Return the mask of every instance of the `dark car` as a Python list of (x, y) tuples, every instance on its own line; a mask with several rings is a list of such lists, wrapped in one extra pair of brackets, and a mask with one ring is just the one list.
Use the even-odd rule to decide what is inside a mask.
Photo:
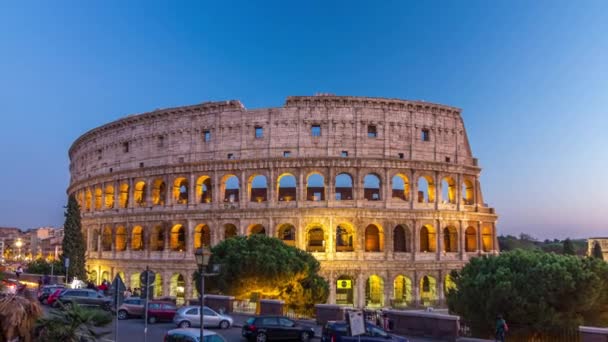
[(350, 336), (350, 330), (346, 321), (329, 321), (323, 326), (321, 341), (324, 342), (348, 342), (352, 341), (361, 342), (377, 342), (381, 341), (404, 342), (409, 341), (405, 338), (388, 333), (381, 328), (371, 323), (366, 322), (366, 333), (359, 336)]
[(38, 294), (38, 300), (39, 300), (41, 304), (48, 304), (47, 299), (48, 301), (48, 298), (55, 290), (60, 289), (64, 289), (64, 285), (44, 285), (40, 290)]
[(177, 307), (174, 303), (161, 301), (150, 301), (148, 304), (147, 317), (148, 315), (148, 323), (154, 324), (159, 321), (172, 321), (177, 311)]
[(314, 332), (313, 328), (298, 325), (295, 321), (283, 316), (262, 316), (258, 317), (250, 317), (242, 327), (242, 336), (251, 341), (262, 342), (280, 340), (287, 340), (308, 341), (314, 337)]
[(98, 291), (90, 289), (67, 289), (62, 291), (57, 299), (57, 302), (64, 306), (62, 307), (68, 308), (74, 305), (78, 305), (102, 308), (103, 309), (109, 311), (111, 308), (111, 299), (102, 295)]
[(0, 287), (4, 293), (9, 294), (21, 294), (25, 291), (26, 285), (14, 279), (3, 279), (1, 280), (2, 284), (1, 283)]

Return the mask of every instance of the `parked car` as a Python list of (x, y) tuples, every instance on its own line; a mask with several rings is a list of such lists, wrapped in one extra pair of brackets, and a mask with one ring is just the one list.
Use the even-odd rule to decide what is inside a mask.
[(148, 318), (148, 323), (153, 324), (159, 321), (172, 321), (176, 313), (177, 309), (176, 305), (170, 302), (158, 301), (149, 301), (148, 306), (147, 314)]
[[(180, 328), (199, 327), (200, 329), (200, 306), (186, 306), (178, 309), (172, 321)], [(205, 327), (218, 327), (222, 329), (228, 329), (233, 323), (233, 319), (229, 316), (217, 313), (217, 312), (205, 306), (203, 310), (204, 315), (203, 318)]]
[(291, 340), (308, 341), (314, 337), (314, 329), (310, 327), (305, 327), (298, 324), (294, 321), (284, 316), (261, 316), (257, 317), (250, 317), (242, 327), (242, 336), (251, 341), (261, 342), (279, 340)]
[(2, 286), (0, 286), (2, 288), (2, 292), (8, 294), (19, 294), (23, 293), (26, 287), (26, 285), (14, 279), (2, 279)]
[(94, 307), (98, 307), (105, 310), (110, 311), (111, 309), (111, 298), (106, 297), (100, 294), (98, 291), (90, 289), (66, 289), (59, 294), (57, 301), (67, 308), (73, 305), (80, 305)]
[(387, 332), (381, 328), (369, 322), (366, 322), (366, 333), (359, 336), (350, 336), (350, 331), (348, 323), (345, 321), (329, 321), (324, 326), (322, 330), (321, 342), (349, 342), (353, 341), (360, 342), (377, 342), (381, 341), (402, 342), (407, 342), (407, 339)]
[(131, 317), (142, 317), (144, 314), (144, 308), (145, 300), (141, 298), (137, 297), (130, 297), (124, 299), (123, 303), (119, 307), (117, 313), (118, 319), (122, 320), (127, 319)]
[(47, 300), (50, 295), (54, 292), (59, 289), (65, 289), (64, 285), (46, 285), (42, 287), (38, 293), (38, 299), (41, 304), (48, 304)]
[[(164, 338), (164, 342), (200, 342), (200, 329), (188, 328), (177, 328), (179, 329), (174, 329), (167, 332)], [(227, 342), (224, 338), (216, 333), (208, 330), (203, 330), (203, 342)]]
[(47, 304), (55, 308), (59, 306), (59, 304), (57, 300), (61, 292), (65, 291), (65, 289), (63, 288), (58, 288), (48, 296), (47, 300)]

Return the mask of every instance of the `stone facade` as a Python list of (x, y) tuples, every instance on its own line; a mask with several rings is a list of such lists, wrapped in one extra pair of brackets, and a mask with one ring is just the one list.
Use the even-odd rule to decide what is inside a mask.
[(484, 204), (479, 179), (480, 169), (471, 151), (459, 109), (425, 102), (363, 97), (313, 96), (309, 97), (288, 97), (284, 107), (248, 110), (238, 101), (214, 102), (129, 116), (94, 129), (79, 137), (69, 150), (71, 179), (68, 194), (75, 194), (81, 206), (83, 227), (86, 233), (88, 269), (95, 280), (108, 279), (119, 273), (131, 287), (138, 287), (138, 275), (147, 265), (157, 272), (157, 295), (195, 296), (191, 276), (196, 267), (192, 251), (202, 245), (215, 244), (230, 236), (261, 233), (280, 238), (286, 243), (311, 252), (321, 263), (323, 276), (330, 282), (331, 293), (328, 302), (358, 306), (389, 306), (434, 305), (444, 298), (444, 290), (450, 286), (449, 271), (462, 267), (470, 257), (497, 253), (496, 216), (493, 209)]
[(587, 255), (592, 257), (593, 253), (593, 249), (595, 245), (595, 244), (599, 244), (601, 251), (602, 249), (603, 259), (608, 261), (608, 237), (592, 237), (587, 239), (588, 244), (588, 248)]

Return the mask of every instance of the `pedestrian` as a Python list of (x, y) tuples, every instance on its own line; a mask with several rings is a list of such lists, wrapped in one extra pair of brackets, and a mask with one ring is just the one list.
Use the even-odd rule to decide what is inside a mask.
[(505, 340), (505, 335), (507, 331), (508, 333), (508, 327), (506, 322), (503, 317), (499, 314), (496, 319), (496, 327), (495, 340), (497, 341), (504, 342)]
[(43, 285), (43, 281), (42, 277), (39, 277), (38, 284), (38, 289), (40, 292), (40, 288), (41, 289)]
[(127, 288), (124, 292), (124, 297), (126, 298), (131, 297), (132, 293), (130, 286), (129, 288)]
[(19, 265), (16, 270), (15, 273), (17, 278), (21, 277), (20, 276), (23, 272), (22, 266), (20, 265)]
[(43, 278), (43, 284), (45, 285), (49, 285), (50, 283), (50, 278), (48, 274), (45, 274)]

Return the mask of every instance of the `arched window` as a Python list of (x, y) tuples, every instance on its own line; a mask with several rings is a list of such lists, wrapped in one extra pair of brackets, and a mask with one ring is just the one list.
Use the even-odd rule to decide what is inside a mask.
[(394, 252), (410, 252), (408, 234), (408, 229), (401, 225), (397, 225), (394, 229), (393, 234)]
[(152, 199), (153, 205), (157, 205), (161, 206), (165, 204), (166, 195), (166, 191), (167, 191), (165, 182), (161, 179), (155, 179), (153, 183), (152, 195)]
[(321, 201), (325, 200), (325, 189), (324, 178), (321, 174), (317, 173), (313, 173), (308, 176), (307, 181), (306, 189), (307, 193), (306, 195), (307, 201)]
[(396, 174), (392, 179), (392, 198), (396, 198), (405, 201), (409, 201), (410, 195), (410, 186), (408, 177), (403, 174)]
[(177, 251), (182, 252), (186, 250), (186, 236), (184, 227), (180, 224), (177, 224), (172, 227), (171, 232), (170, 245), (171, 251)]
[(109, 209), (114, 207), (114, 187), (111, 185), (107, 185), (105, 189), (105, 207)]
[(120, 193), (119, 194), (119, 206), (122, 208), (126, 208), (128, 207), (129, 197), (129, 184), (127, 183), (121, 183), (119, 189)]
[(108, 226), (107, 226), (103, 228), (102, 239), (102, 250), (105, 251), (111, 251), (112, 247), (112, 228)]
[(477, 235), (476, 230), (474, 227), (470, 226), (465, 230), (465, 236), (466, 252), (476, 252), (477, 250)]
[(462, 192), (463, 200), (465, 205), (473, 205), (474, 203), (474, 188), (473, 183), (470, 179), (466, 179), (463, 181), (462, 188)]
[(144, 181), (140, 181), (135, 184), (134, 193), (134, 197), (135, 205), (139, 207), (142, 207), (146, 205), (146, 195), (147, 197), (146, 188), (146, 184)]
[(175, 297), (177, 305), (182, 305), (185, 301), (185, 281), (184, 276), (178, 273), (171, 275), (170, 284), (169, 296)]
[(423, 306), (430, 306), (434, 305), (434, 304), (437, 299), (437, 286), (436, 279), (430, 276), (425, 276), (420, 279), (420, 289), (421, 287), (420, 296)]
[(354, 305), (354, 282), (352, 278), (346, 275), (342, 275), (336, 279), (336, 304), (341, 305)]
[(224, 196), (223, 201), (231, 203), (235, 202), (239, 202), (239, 182), (238, 178), (234, 175), (225, 175), (222, 179), (221, 185), (221, 189)]
[(394, 298), (393, 302), (396, 307), (407, 307), (410, 302), (411, 304), (412, 298), (412, 284), (411, 279), (402, 275), (398, 275), (394, 280)]
[(140, 251), (144, 249), (143, 242), (143, 228), (140, 226), (136, 226), (132, 228), (131, 249), (134, 251)]
[(366, 284), (366, 307), (380, 307), (384, 306), (384, 279), (377, 275), (371, 275)]
[(341, 173), (336, 176), (335, 183), (335, 200), (353, 200), (353, 185), (352, 178), (349, 174), (345, 173)]
[(266, 233), (265, 228), (263, 225), (259, 224), (253, 224), (255, 225), (251, 225), (248, 230), (249, 231), (249, 235), (260, 234), (265, 235)]
[(101, 188), (97, 187), (95, 190), (95, 209), (99, 210), (100, 208), (101, 210), (102, 202), (103, 192)]
[(188, 204), (189, 188), (189, 184), (187, 179), (183, 177), (179, 177), (175, 179), (173, 186), (173, 198), (175, 203), (180, 204)]
[(456, 202), (456, 183), (455, 181), (452, 177), (448, 176), (442, 179), (441, 189), (442, 191), (442, 203), (447, 204), (447, 203), (451, 204), (455, 204)]
[(94, 229), (92, 233), (92, 238), (91, 245), (92, 251), (97, 252), (99, 249), (99, 238), (100, 234), (99, 230), (95, 229)]
[(377, 175), (373, 174), (367, 174), (364, 178), (364, 199), (372, 201), (380, 200), (380, 189), (381, 183), (380, 179)]
[(432, 177), (424, 175), (426, 176), (421, 176), (418, 180), (418, 196), (417, 203), (435, 203), (435, 185)]
[(164, 230), (162, 226), (154, 226), (150, 235), (150, 250), (153, 251), (163, 251), (164, 249), (164, 245), (165, 235)]
[(87, 188), (85, 194), (85, 210), (89, 211), (91, 210), (92, 202), (92, 194), (90, 188)]
[(281, 201), (287, 201), (285, 202), (293, 201), (297, 199), (296, 194), (296, 179), (293, 175), (288, 173), (284, 173), (278, 177), (277, 181), (278, 193), (278, 200)]
[(350, 252), (354, 251), (354, 243), (353, 245), (354, 237), (353, 230), (349, 225), (339, 224), (336, 229), (336, 252)]
[(238, 236), (237, 235), (237, 228), (235, 225), (231, 224), (225, 224), (224, 227), (224, 239), (227, 239)]
[(443, 234), (444, 250), (446, 252), (457, 252), (458, 250), (458, 237), (457, 230), (456, 228), (452, 226), (447, 226), (449, 227), (444, 228)]
[(377, 226), (373, 225), (367, 225), (365, 232), (365, 252), (378, 252), (382, 250), (380, 232)]
[(278, 238), (282, 240), (285, 244), (291, 246), (295, 246), (295, 228), (293, 225), (289, 224), (284, 224), (279, 227), (278, 232)]
[(249, 181), (250, 201), (253, 202), (267, 202), (267, 180), (265, 176), (261, 175), (255, 175), (250, 177)]
[(153, 286), (154, 291), (154, 295), (155, 297), (159, 297), (163, 295), (163, 283), (161, 274), (160, 276), (160, 271), (159, 273), (156, 273), (154, 283), (154, 288)]
[(493, 246), (493, 239), (492, 228), (488, 226), (483, 226), (482, 231), (481, 229), (482, 237), (482, 248), (484, 252), (490, 252), (494, 249)]
[(116, 251), (122, 251), (126, 250), (127, 236), (126, 228), (123, 226), (116, 227), (115, 243)]
[(194, 248), (195, 250), (199, 248), (205, 247), (209, 247), (211, 243), (210, 230), (210, 228), (205, 224), (200, 224), (195, 228), (194, 239)]
[(313, 227), (308, 230), (307, 237), (307, 251), (312, 252), (325, 252), (325, 241), (324, 232), (321, 227)]
[(429, 225), (424, 225), (420, 231), (420, 252), (436, 252), (436, 232), (433, 226)]
[(196, 191), (197, 197), (201, 203), (212, 203), (212, 187), (211, 178), (205, 175), (198, 178), (196, 185)]
[(457, 289), (456, 284), (451, 276), (449, 274), (445, 276), (444, 285), (444, 289), (446, 296), (450, 291), (455, 290)]

